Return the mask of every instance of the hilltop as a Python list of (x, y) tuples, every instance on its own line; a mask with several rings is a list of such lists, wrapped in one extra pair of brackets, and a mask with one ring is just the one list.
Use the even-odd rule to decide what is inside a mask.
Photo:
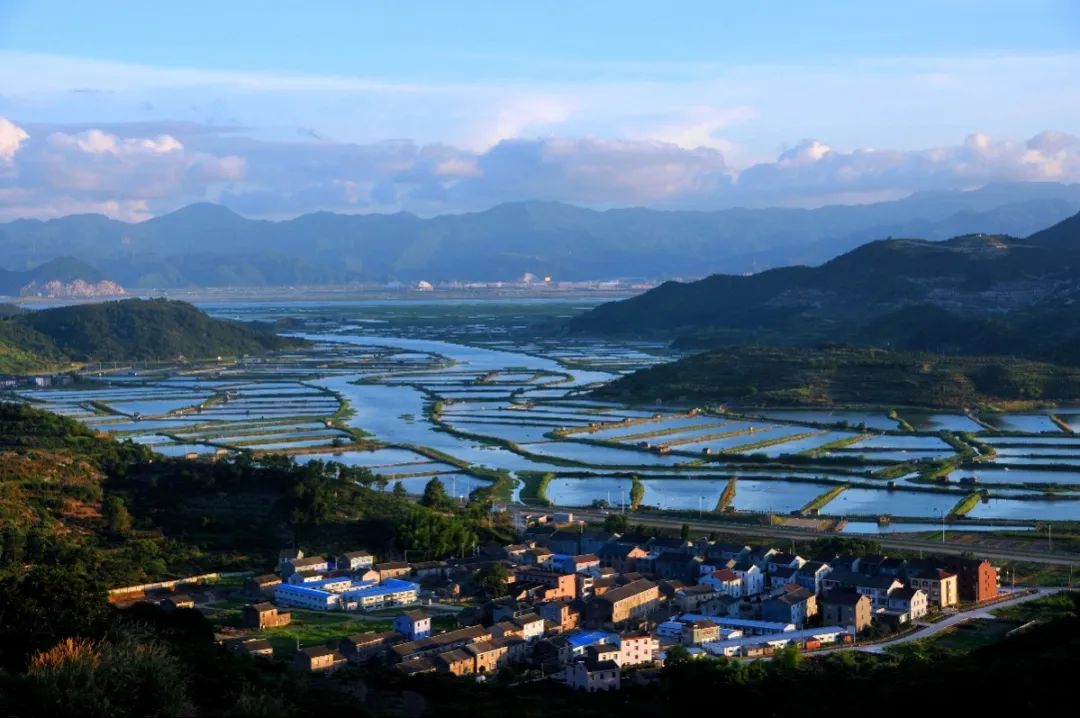
[(75, 362), (198, 359), (256, 354), (293, 345), (298, 342), (277, 337), (269, 328), (211, 318), (188, 303), (159, 299), (149, 300), (131, 299), (93, 304), (68, 306), (6, 315), (0, 311), (0, 373), (23, 373)]
[(97, 296), (118, 296), (124, 294), (124, 289), (91, 265), (72, 257), (60, 257), (25, 271), (11, 271), (0, 268), (0, 296), (92, 297)]
[(710, 351), (636, 372), (596, 390), (596, 397), (632, 402), (675, 401), (701, 403), (733, 403), (745, 406), (821, 406), (859, 404), (895, 407), (914, 406), (955, 409), (1010, 402), (1063, 402), (1080, 400), (1080, 368), (996, 357), (953, 357), (852, 347), (789, 348), (745, 347)]
[(1080, 357), (1080, 303), (1080, 221), (1075, 217), (1025, 239), (996, 235), (967, 235), (940, 242), (912, 239), (886, 239), (863, 245), (818, 267), (792, 266), (750, 275), (715, 275), (693, 283), (669, 282), (631, 299), (604, 304), (569, 321), (568, 330), (575, 333), (645, 335), (675, 338), (682, 348), (704, 348), (750, 344), (809, 346), (823, 342), (844, 342), (956, 354), (1014, 354), (1069, 362)]
[(46, 221), (19, 220), (0, 225), (0, 242), (9, 268), (26, 269), (61, 256), (79, 256), (125, 287), (270, 286), (457, 279), (508, 280), (530, 273), (562, 280), (699, 276), (713, 272), (745, 272), (798, 263), (817, 264), (873, 239), (889, 236), (919, 236), (934, 240), (982, 230), (1023, 236), (1080, 211), (1080, 185), (1022, 183), (991, 185), (975, 191), (924, 192), (894, 202), (809, 209), (776, 208), (675, 211), (629, 208), (600, 211), (553, 202), (504, 203), (483, 211), (423, 218), (408, 213), (351, 215), (317, 212), (282, 221), (249, 220), (220, 205), (196, 204), (143, 222), (127, 223), (96, 215), (75, 215)]

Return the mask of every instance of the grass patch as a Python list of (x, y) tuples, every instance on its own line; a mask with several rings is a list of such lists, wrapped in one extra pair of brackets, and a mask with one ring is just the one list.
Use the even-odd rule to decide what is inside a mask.
[(259, 637), (266, 638), (274, 648), (276, 657), (289, 658), (296, 649), (298, 640), (301, 648), (326, 645), (335, 643), (343, 637), (356, 633), (370, 631), (384, 631), (392, 629), (392, 621), (361, 621), (341, 612), (320, 613), (290, 609), (292, 613), (292, 622), (286, 626), (266, 630), (259, 633)]
[(1060, 618), (1073, 617), (1078, 615), (1077, 599), (1074, 593), (1063, 592), (1021, 603), (996, 609), (990, 613), (1003, 620), (1024, 623), (1035, 620), (1049, 621)]

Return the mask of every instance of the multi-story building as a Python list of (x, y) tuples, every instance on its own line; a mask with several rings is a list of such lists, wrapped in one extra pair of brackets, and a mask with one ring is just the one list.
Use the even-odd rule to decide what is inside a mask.
[(930, 605), (939, 608), (943, 608), (957, 605), (959, 601), (957, 575), (941, 569), (919, 569), (907, 572), (907, 579), (909, 587), (921, 589), (927, 593)]
[(998, 570), (986, 560), (968, 559), (957, 557), (947, 557), (941, 560), (943, 568), (957, 576), (958, 594), (961, 600), (972, 602), (983, 602), (996, 598), (999, 593), (999, 577)]
[(571, 664), (566, 671), (566, 685), (572, 689), (590, 692), (597, 692), (619, 690), (620, 686), (620, 668), (614, 661), (596, 661), (584, 658)]
[(644, 618), (660, 601), (659, 586), (648, 579), (640, 579), (608, 591), (601, 596), (592, 598), (587, 605), (587, 617), (589, 621), (598, 624), (620, 624), (630, 620)]
[(849, 590), (838, 589), (826, 592), (819, 601), (825, 624), (845, 627), (849, 627), (856, 633), (871, 625), (872, 615), (872, 602), (869, 596)]

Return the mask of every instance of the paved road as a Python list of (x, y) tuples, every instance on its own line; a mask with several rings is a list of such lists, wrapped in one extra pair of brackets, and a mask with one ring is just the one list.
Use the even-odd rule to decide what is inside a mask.
[(938, 634), (958, 625), (974, 619), (996, 619), (992, 612), (1001, 608), (1019, 604), (1068, 590), (1064, 588), (1041, 588), (1032, 593), (1025, 592), (1021, 595), (986, 606), (966, 611), (959, 611), (936, 623), (926, 624), (918, 631), (890, 640), (865, 646), (844, 647), (815, 651), (812, 655), (817, 656), (844, 650), (857, 650), (869, 653), (884, 653), (886, 649), (913, 641), (922, 640)]
[[(1042, 551), (1025, 551), (952, 543), (944, 543), (919, 539), (895, 537), (888, 535), (867, 535), (884, 547), (939, 554), (958, 554), (976, 552), (982, 558), (1066, 566), (1080, 566), (1080, 554)], [(776, 540), (807, 540), (828, 535), (810, 530), (737, 524), (701, 519), (667, 518), (644, 514), (627, 515), (632, 523), (662, 528), (679, 528), (686, 523), (693, 531), (754, 536)], [(540, 507), (512, 506), (513, 513), (526, 513), (562, 511), (573, 513), (575, 517), (593, 521), (603, 521), (606, 514), (599, 511), (568, 507)]]

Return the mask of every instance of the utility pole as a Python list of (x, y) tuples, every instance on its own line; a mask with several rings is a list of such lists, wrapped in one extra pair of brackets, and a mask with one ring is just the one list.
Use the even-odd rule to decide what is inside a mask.
[(1053, 551), (1052, 542), (1052, 525), (1048, 524), (1048, 549), (1051, 553)]

